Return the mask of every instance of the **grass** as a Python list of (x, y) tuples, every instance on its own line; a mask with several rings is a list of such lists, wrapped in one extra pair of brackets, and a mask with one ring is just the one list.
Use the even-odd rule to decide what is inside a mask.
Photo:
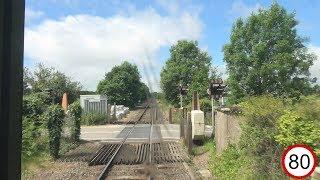
[(211, 155), (212, 154), (215, 153), (215, 143), (213, 139), (209, 138), (205, 138), (202, 144), (201, 142), (200, 145), (195, 145), (192, 150), (192, 155), (196, 156), (199, 155), (203, 154), (209, 151)]
[[(43, 151), (43, 152), (37, 154), (31, 157), (26, 158), (22, 158), (21, 169), (22, 179), (24, 179), (29, 176), (31, 176), (38, 171), (42, 169), (44, 169), (49, 166), (50, 162), (51, 162), (55, 161), (52, 159), (47, 151)], [(62, 155), (73, 149), (77, 147), (82, 143), (80, 142), (76, 143), (71, 140), (70, 138), (62, 137), (61, 140), (60, 150), (59, 154)]]
[(230, 146), (220, 154), (216, 154), (215, 140), (211, 138), (206, 138), (203, 142), (198, 145), (194, 146), (192, 150), (192, 155), (197, 156), (209, 152), (210, 156), (209, 155), (208, 165), (209, 169), (214, 177), (217, 179), (246, 179), (251, 177), (252, 173), (250, 169), (250, 161), (246, 157), (242, 155), (237, 147), (232, 145)]
[(45, 168), (49, 161), (50, 163), (51, 159), (51, 158), (48, 153), (44, 152), (35, 156), (26, 158), (22, 158), (21, 167), (21, 175), (23, 180), (25, 176), (26, 177), (31, 175), (38, 171), (40, 169)]
[(253, 174), (251, 167), (251, 163), (252, 163), (248, 157), (244, 156), (240, 151), (237, 146), (233, 145), (231, 145), (220, 154), (217, 154), (215, 150), (215, 149), (211, 151), (210, 155), (210, 159), (208, 163), (211, 172), (214, 176), (215, 178), (220, 179), (251, 179)]

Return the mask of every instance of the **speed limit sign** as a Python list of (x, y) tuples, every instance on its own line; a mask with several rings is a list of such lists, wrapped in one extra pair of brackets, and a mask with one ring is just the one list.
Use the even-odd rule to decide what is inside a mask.
[(311, 175), (315, 169), (318, 163), (316, 154), (314, 152), (312, 148), (306, 145), (298, 144), (290, 146), (283, 152), (281, 159), (281, 164), (284, 171), (287, 175), (291, 177), (300, 179), (305, 178)]

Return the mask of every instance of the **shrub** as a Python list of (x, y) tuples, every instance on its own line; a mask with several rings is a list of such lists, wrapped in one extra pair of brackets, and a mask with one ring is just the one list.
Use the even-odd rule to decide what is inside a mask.
[(247, 100), (240, 104), (242, 109), (242, 113), (245, 117), (243, 123), (241, 123), (241, 135), (239, 145), (244, 155), (251, 159), (253, 163), (252, 165), (253, 173), (263, 178), (267, 178), (271, 175), (275, 177), (283, 176), (280, 166), (280, 159), (282, 148), (275, 140), (275, 136), (277, 135), (277, 129), (276, 124), (279, 117), (283, 115), (286, 107), (282, 99), (272, 97), (271, 95), (265, 95), (258, 97), (253, 97)]
[(47, 136), (44, 135), (45, 128), (44, 126), (45, 122), (42, 115), (45, 107), (45, 103), (44, 99), (41, 94), (37, 93), (32, 93), (34, 94), (27, 95), (23, 97), (23, 106), (22, 129), (22, 154), (21, 154), (23, 159), (28, 158), (29, 158), (46, 149), (47, 147)]
[(278, 133), (275, 137), (277, 142), (286, 147), (287, 146), (299, 143), (302, 144), (306, 144), (314, 148), (318, 152), (318, 156), (320, 156), (319, 150), (320, 148), (320, 99), (318, 99), (313, 96), (303, 97), (301, 101), (294, 106), (288, 110), (279, 118), (277, 123)]
[(49, 134), (49, 151), (51, 156), (56, 159), (57, 158), (59, 157), (60, 141), (62, 130), (63, 120), (64, 114), (62, 108), (58, 105), (50, 105), (45, 113), (45, 118), (47, 121), (47, 126)]
[(106, 123), (107, 115), (105, 114), (103, 114), (95, 112), (91, 112), (89, 113), (83, 114), (81, 118), (81, 120), (82, 124), (87, 125), (99, 125), (104, 124)]
[(221, 155), (216, 154), (216, 155), (211, 156), (210, 164), (211, 168), (210, 168), (217, 179), (250, 179), (254, 176), (252, 176), (252, 170), (248, 167), (250, 167), (250, 163), (249, 159), (242, 155), (240, 150), (234, 145), (231, 145), (221, 153)]
[(81, 119), (82, 109), (79, 101), (75, 101), (74, 103), (70, 104), (69, 109), (69, 113), (72, 119), (71, 132), (71, 139), (77, 142), (79, 142), (80, 130)]

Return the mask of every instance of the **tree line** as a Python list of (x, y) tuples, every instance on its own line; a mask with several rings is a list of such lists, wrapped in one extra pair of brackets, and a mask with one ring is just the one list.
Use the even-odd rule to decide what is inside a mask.
[[(226, 64), (228, 76), (226, 83), (230, 92), (229, 102), (232, 104), (241, 102), (245, 97), (270, 93), (277, 97), (285, 97), (298, 99), (302, 95), (307, 95), (320, 91), (319, 85), (315, 84), (316, 78), (310, 76), (309, 70), (313, 63), (316, 59), (315, 55), (309, 52), (306, 45), (306, 38), (298, 35), (297, 30), (298, 21), (296, 19), (294, 13), (287, 13), (285, 9), (275, 2), (268, 10), (261, 10), (257, 13), (253, 14), (246, 19), (239, 18), (233, 25), (229, 42), (223, 46), (224, 60)], [(190, 98), (193, 91), (198, 91), (202, 98), (206, 96), (206, 90), (208, 87), (211, 79), (217, 77), (217, 72), (211, 69), (211, 62), (212, 58), (204, 51), (199, 48), (197, 41), (180, 40), (170, 48), (170, 56), (161, 72), (161, 88), (167, 101), (177, 106), (179, 102), (179, 94), (178, 87), (179, 83), (188, 86), (189, 90), (186, 100), (190, 104)]]

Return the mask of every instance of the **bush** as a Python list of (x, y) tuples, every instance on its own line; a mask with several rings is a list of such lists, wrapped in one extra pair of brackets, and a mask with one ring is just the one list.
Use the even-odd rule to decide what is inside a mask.
[(35, 155), (42, 151), (46, 150), (47, 146), (47, 137), (44, 133), (45, 129), (44, 124), (45, 126), (45, 122), (42, 115), (45, 107), (45, 102), (43, 97), (39, 93), (35, 93), (23, 97), (23, 106), (22, 129), (22, 158), (25, 159)]
[(280, 158), (283, 148), (275, 141), (275, 137), (277, 134), (277, 119), (283, 115), (285, 111), (286, 106), (282, 99), (272, 97), (271, 95), (266, 95), (258, 97), (253, 97), (247, 100), (240, 104), (243, 111), (242, 114), (245, 116), (244, 121), (241, 125), (241, 135), (239, 145), (245, 156), (251, 159), (253, 163), (252, 165), (253, 173), (260, 177), (265, 178), (270, 178), (271, 175), (277, 178), (283, 175), (281, 170), (280, 163)]
[(205, 112), (211, 112), (211, 107), (212, 109), (211, 104), (211, 100), (206, 98), (203, 98), (199, 100), (200, 104), (200, 109)]
[(81, 118), (81, 120), (82, 124), (87, 125), (98, 125), (105, 124), (107, 119), (107, 115), (105, 114), (103, 114), (95, 112), (91, 112), (89, 113), (83, 114)]
[(49, 134), (49, 151), (51, 156), (56, 159), (57, 158), (59, 157), (60, 143), (60, 141), (62, 130), (63, 121), (64, 113), (62, 109), (59, 105), (50, 105), (45, 113), (45, 118), (47, 121), (47, 126)]
[(82, 109), (79, 101), (75, 101), (74, 103), (70, 104), (69, 109), (69, 113), (72, 119), (71, 132), (71, 139), (75, 141), (75, 142), (79, 142), (80, 133), (80, 129), (81, 119)]
[(249, 98), (239, 105), (237, 112), (244, 116), (244, 120), (241, 124), (241, 136), (238, 146), (229, 146), (220, 156), (214, 155), (212, 162), (212, 170), (214, 175), (219, 179), (253, 179), (253, 177), (258, 177), (258, 179), (283, 179), (284, 175), (280, 166), (280, 159), (283, 149), (288, 146), (298, 143), (307, 144), (314, 148), (318, 156), (320, 155), (320, 106), (320, 98), (316, 96), (303, 97), (298, 101), (289, 100), (285, 99), (275, 98), (270, 95)]
[(296, 144), (298, 143), (302, 144), (306, 144), (314, 148), (318, 156), (320, 156), (319, 150), (320, 150), (320, 108), (320, 99), (313, 96), (303, 97), (300, 102), (285, 112), (279, 119), (277, 123), (278, 133), (275, 137), (277, 142), (286, 147), (290, 145)]
[(248, 158), (242, 155), (240, 150), (234, 145), (231, 145), (220, 154), (222, 155), (215, 155), (211, 156), (210, 164), (212, 172), (217, 179), (253, 179), (252, 172), (253, 171), (249, 168), (251, 163)]

